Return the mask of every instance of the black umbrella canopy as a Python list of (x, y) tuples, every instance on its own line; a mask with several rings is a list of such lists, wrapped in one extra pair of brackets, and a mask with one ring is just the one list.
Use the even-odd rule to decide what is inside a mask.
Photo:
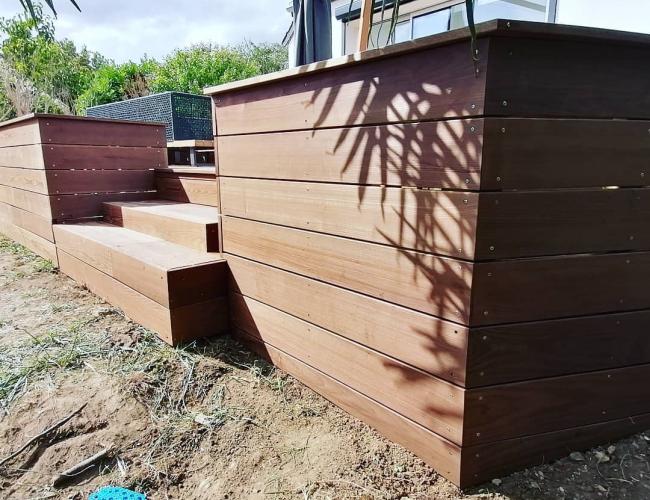
[(328, 59), (332, 56), (331, 0), (293, 0), (294, 24), (294, 33), (296, 49), (294, 64), (298, 66)]

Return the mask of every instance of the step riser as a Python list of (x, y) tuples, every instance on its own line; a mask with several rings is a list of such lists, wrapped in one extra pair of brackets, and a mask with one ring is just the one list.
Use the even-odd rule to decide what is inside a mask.
[(196, 338), (221, 334), (228, 330), (227, 300), (224, 296), (176, 308), (171, 310), (88, 264), (60, 249), (58, 251), (60, 268), (62, 272), (121, 310), (132, 320), (157, 333), (166, 342), (174, 346), (180, 342)]
[(219, 223), (204, 223), (178, 219), (145, 212), (135, 209), (107, 203), (104, 207), (104, 220), (108, 223), (160, 238), (192, 249), (204, 252), (219, 252)]

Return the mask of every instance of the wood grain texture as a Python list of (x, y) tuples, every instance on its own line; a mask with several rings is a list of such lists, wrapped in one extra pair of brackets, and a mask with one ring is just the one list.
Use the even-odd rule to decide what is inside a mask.
[(464, 435), (463, 445), (483, 443), (588, 425), (650, 412), (650, 385), (638, 382), (647, 379), (650, 373), (650, 364), (508, 384), (468, 390), (465, 394)]
[(650, 151), (650, 122), (634, 120), (503, 118), (486, 118), (483, 133), (482, 173), (481, 187), (486, 190), (563, 188), (617, 186), (650, 186), (650, 172), (647, 161)]
[(270, 345), (298, 359), (344, 384), (389, 407), (398, 413), (415, 421), (434, 432), (456, 443), (460, 443), (462, 436), (463, 414), (463, 389), (414, 369), (398, 361), (370, 350), (252, 299), (236, 294), (230, 294), (230, 304), (233, 327), (244, 332), (252, 338)]
[(403, 248), (470, 259), (474, 257), (474, 251), (478, 210), (478, 197), (477, 193), (431, 191), (412, 188), (401, 188), (361, 187), (353, 185), (295, 182), (233, 178), (220, 178), (220, 187), (222, 199), (222, 210), (225, 215), (277, 224)]
[(0, 167), (0, 184), (9, 187), (47, 195), (48, 194), (47, 177), (45, 171), (21, 168), (4, 167)]
[(170, 310), (79, 259), (60, 249), (58, 249), (61, 271), (113, 305), (123, 310), (126, 315), (138, 323), (154, 331), (167, 343), (175, 345), (181, 342), (201, 337), (219, 334), (227, 329), (227, 302), (225, 298), (216, 298), (205, 302), (193, 304)]
[(271, 346), (256, 342), (243, 335), (238, 336), (245, 344), (279, 368), (295, 377), (342, 409), (370, 425), (388, 438), (404, 446), (435, 468), (442, 475), (454, 483), (459, 483), (460, 461), (460, 448), (456, 445), (347, 386), (297, 359)]
[(613, 368), (650, 363), (650, 345), (647, 341), (647, 333), (650, 329), (650, 311), (635, 312), (603, 315), (475, 328), (470, 330), (468, 346), (466, 387), (474, 387)]
[(42, 144), (113, 146), (166, 148), (165, 130), (164, 126), (156, 124), (145, 124), (138, 122), (116, 121), (104, 121), (89, 119), (83, 117), (69, 118), (60, 118), (52, 116), (38, 118)]
[(479, 189), (483, 119), (464, 119), (435, 122), (366, 126), (216, 137), (220, 176), (226, 176), (392, 186), (436, 187), (458, 189)]
[[(459, 43), (401, 55), (399, 59), (384, 58), (346, 67), (336, 68), (326, 72), (307, 74), (298, 79), (238, 90), (214, 97), (216, 117), (217, 136), (260, 132), (378, 124), (480, 115), (483, 111), (486, 57), (481, 59), (478, 77), (471, 59), (467, 57), (468, 44)], [(487, 54), (487, 40), (478, 42), (482, 53)], [(397, 63), (401, 71), (394, 71)]]
[(139, 201), (155, 198), (155, 191), (144, 191), (142, 192), (118, 193), (100, 193), (86, 194), (64, 195), (54, 195), (49, 197), (52, 209), (52, 219), (57, 222), (75, 221), (83, 219), (101, 217), (103, 203), (109, 201)]
[(147, 234), (203, 252), (219, 252), (219, 224), (220, 216), (217, 208), (199, 205), (160, 200), (151, 200), (142, 202), (110, 202), (104, 204), (104, 219), (113, 224)]
[(0, 202), (13, 206), (47, 219), (52, 221), (52, 211), (50, 199), (47, 195), (37, 193), (7, 186), (0, 184)]
[(51, 220), (42, 217), (38, 215), (13, 206), (0, 201), (0, 217), (12, 224), (26, 230), (51, 242), (54, 242)]
[(352, 290), (400, 305), (462, 323), (468, 321), (472, 270), (472, 263), (337, 237), (228, 217), (222, 219), (224, 251)]
[(0, 213), (0, 232), (9, 238), (26, 247), (43, 258), (52, 262), (54, 266), (58, 266), (57, 252), (55, 246), (52, 242), (14, 224)]
[(22, 120), (12, 124), (3, 126), (0, 130), (0, 148), (28, 145), (32, 145), (40, 143), (40, 131), (37, 120), (34, 117), (26, 120)]
[[(41, 144), (30, 144), (28, 145), (21, 145), (0, 147), (0, 166), (5, 167), (9, 167), (31, 169), (44, 169), (44, 164), (43, 148)], [(8, 130), (0, 129), (0, 143), (2, 143), (2, 137)]]
[(191, 176), (175, 174), (161, 174), (156, 171), (156, 184), (159, 198), (182, 202), (198, 204), (217, 207), (219, 206), (219, 195), (218, 184), (215, 176)]
[[(465, 381), (466, 352), (469, 332), (465, 327), (345, 289), (231, 255), (226, 255), (231, 276), (230, 290), (237, 292), (290, 314), (317, 326), (432, 374), (462, 386)], [(305, 300), (306, 297), (318, 297), (317, 301)]]
[(72, 144), (45, 144), (43, 148), (43, 161), (46, 169), (81, 169), (112, 170), (116, 169), (127, 170), (142, 170), (159, 168), (167, 166), (167, 150), (163, 147), (139, 147), (82, 145)]
[(67, 194), (112, 193), (153, 191), (155, 187), (154, 170), (114, 170), (50, 170), (46, 171), (48, 193), (52, 195)]
[(478, 225), (476, 241), (476, 260), (587, 253), (595, 253), (650, 250), (650, 235), (646, 229), (650, 223), (650, 188), (627, 188), (627, 189), (542, 191), (525, 191), (501, 193), (481, 193), (478, 210)]
[(489, 65), (486, 95), (485, 114), (490, 115), (512, 116), (646, 119), (650, 117), (650, 89), (647, 84), (650, 72), (646, 66), (640, 67), (638, 62), (650, 58), (650, 45), (609, 44), (597, 41), (586, 43), (570, 40), (535, 39), (522, 37), (517, 39), (503, 38), (490, 39), (489, 54)]
[(574, 451), (588, 450), (594, 447), (615, 441), (650, 428), (650, 413), (579, 427), (480, 445), (464, 447), (461, 453), (461, 476), (458, 484), (463, 488), (480, 484), (522, 468), (551, 462), (555, 459), (567, 456)]
[(650, 295), (645, 292), (650, 275), (650, 252), (620, 254), (568, 256), (475, 263), (473, 277), (471, 325), (475, 326), (576, 316), (650, 309)]
[(59, 248), (170, 309), (193, 303), (206, 301), (213, 297), (225, 295), (226, 279), (226, 271), (225, 262), (211, 254), (202, 254), (154, 237), (103, 223), (87, 223), (71, 225), (54, 225), (54, 231), (56, 242)]

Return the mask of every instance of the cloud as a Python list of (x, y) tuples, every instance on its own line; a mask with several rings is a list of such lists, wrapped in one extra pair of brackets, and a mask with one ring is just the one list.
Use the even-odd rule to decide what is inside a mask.
[[(198, 43), (236, 44), (246, 40), (257, 42), (280, 42), (290, 23), (290, 17), (286, 10), (289, 2), (284, 0), (204, 0), (181, 1), (177, 0), (76, 0), (83, 12), (77, 12), (67, 0), (54, 0), (59, 15), (55, 23), (58, 38), (69, 38), (79, 47), (85, 46), (119, 62), (138, 60), (145, 55), (160, 59), (175, 49)], [(10, 17), (21, 11), (19, 0), (4, 0), (0, 9), (0, 17)]]

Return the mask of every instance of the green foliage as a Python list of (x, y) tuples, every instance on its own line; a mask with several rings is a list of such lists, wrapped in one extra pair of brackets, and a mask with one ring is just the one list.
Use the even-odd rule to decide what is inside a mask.
[(19, 76), (33, 85), (33, 103), (31, 111), (43, 111), (64, 113), (71, 111), (77, 98), (90, 83), (94, 70), (105, 63), (105, 58), (84, 49), (79, 51), (70, 40), (57, 41), (54, 36), (54, 26), (50, 17), (44, 16), (40, 7), (34, 6), (36, 18), (26, 15), (0, 20), (0, 31), (3, 36), (0, 52), (2, 58)]
[(92, 79), (86, 88), (80, 95), (76, 102), (76, 112), (82, 115), (87, 107), (119, 101), (149, 94), (149, 81), (158, 69), (158, 63), (150, 59), (144, 59), (139, 63), (129, 62), (121, 65), (111, 64), (104, 65), (95, 72)]
[(53, 20), (44, 14), (39, 2), (33, 2), (24, 14), (10, 19), (0, 19), (0, 121), (29, 112), (74, 113), (83, 114), (88, 107), (165, 91), (177, 91), (201, 94), (204, 88), (283, 69), (287, 66), (288, 57), (286, 48), (278, 44), (256, 44), (248, 42), (238, 46), (217, 46), (202, 44), (174, 51), (161, 62), (146, 58), (140, 61), (117, 64), (96, 53), (83, 49), (78, 50), (70, 40), (56, 40)]
[(197, 45), (186, 49), (176, 50), (164, 60), (151, 82), (151, 91), (159, 92), (172, 90), (191, 93), (200, 94), (205, 87), (247, 78), (260, 73), (257, 66), (238, 51), (227, 47), (214, 47), (210, 45)]

